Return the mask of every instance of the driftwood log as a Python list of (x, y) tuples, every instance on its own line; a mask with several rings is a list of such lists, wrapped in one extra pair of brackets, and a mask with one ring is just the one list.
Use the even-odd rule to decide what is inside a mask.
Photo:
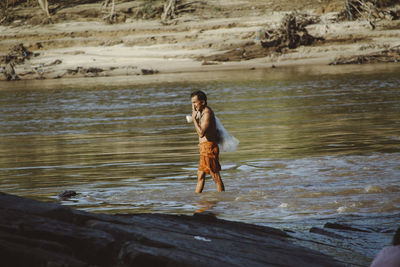
[[(117, 15), (115, 11), (115, 0), (112, 0), (112, 2), (111, 7), (109, 12), (106, 12), (106, 14), (103, 18), (103, 19), (112, 24), (112, 23), (116, 22), (116, 17)], [(106, 9), (108, 7), (110, 0), (105, 0), (101, 6), (101, 10), (103, 13), (103, 9)]]
[(196, 58), (200, 61), (203, 61), (203, 65), (213, 64), (213, 62), (238, 61), (264, 57), (279, 53), (279, 54), (286, 53), (291, 49), (294, 49), (300, 46), (308, 46), (324, 39), (320, 37), (315, 37), (309, 34), (305, 26), (316, 23), (320, 20), (318, 17), (293, 12), (285, 15), (282, 19), (279, 27), (258, 31), (256, 39), (260, 42), (251, 41), (244, 43), (239, 47), (231, 48), (226, 52), (205, 57), (203, 56)]
[(175, 13), (176, 5), (176, 0), (169, 0), (168, 3), (165, 3), (164, 10), (164, 11), (161, 18), (164, 22), (169, 19), (173, 19), (176, 15)]
[(387, 8), (398, 4), (398, 0), (345, 0), (345, 12), (339, 15), (340, 17), (349, 19), (350, 20), (362, 19), (367, 20), (372, 30), (376, 29), (376, 22), (380, 20), (398, 20), (400, 17), (400, 11), (395, 9)]
[(49, 12), (48, 5), (48, 0), (38, 0), (38, 2), (40, 6), (45, 13), (48, 18), (50, 18), (51, 17)]
[(322, 38), (317, 38), (309, 34), (305, 26), (315, 23), (317, 19), (312, 17), (308, 18), (304, 15), (295, 13), (291, 13), (286, 15), (282, 19), (281, 24), (279, 28), (265, 31), (264, 36), (261, 36), (261, 43), (262, 47), (275, 49), (278, 52), (282, 52), (282, 50), (286, 48), (293, 49), (303, 45), (305, 46), (313, 44), (315, 41), (322, 40)]
[(5, 68), (4, 73), (5, 77), (7, 81), (18, 80), (19, 78), (15, 71), (15, 66), (13, 62), (14, 61), (8, 61)]
[(391, 48), (382, 50), (377, 52), (370, 53), (370, 54), (350, 56), (351, 57), (341, 57), (335, 58), (331, 63), (330, 61), (329, 65), (336, 65), (355, 64), (359, 64), (382, 63), (399, 63), (400, 61), (400, 45)]
[(305, 266), (342, 266), (333, 259), (318, 252), (293, 244), (289, 235), (285, 232), (277, 229), (217, 219), (215, 216), (198, 214), (191, 216), (164, 215), (160, 214), (116, 215), (94, 214), (72, 209), (55, 203), (46, 203), (6, 194), (0, 192), (0, 256), (2, 266), (156, 266)]
[(206, 1), (191, 1), (173, 0), (169, 0), (164, 4), (163, 11), (161, 17), (162, 24), (163, 23), (167, 25), (169, 20), (172, 20), (176, 18), (179, 14), (186, 13), (190, 13), (195, 11), (197, 7), (199, 7), (206, 4)]
[(24, 63), (25, 60), (29, 60), (34, 54), (25, 48), (23, 44), (21, 42), (20, 44), (13, 46), (10, 50), (6, 56), (0, 57), (0, 64), (4, 63), (5, 65), (3, 75), (4, 73), (5, 78), (7, 81), (14, 80), (18, 80), (19, 78), (15, 70), (16, 65)]
[(29, 60), (34, 54), (26, 48), (25, 47), (22, 43), (21, 43), (12, 47), (6, 55), (2, 57), (0, 57), (0, 63), (7, 63), (10, 61), (11, 61), (16, 64), (20, 64), (24, 63), (25, 60)]

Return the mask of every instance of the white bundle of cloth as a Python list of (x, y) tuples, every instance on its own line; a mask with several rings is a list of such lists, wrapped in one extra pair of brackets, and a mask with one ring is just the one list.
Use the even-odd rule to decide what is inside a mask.
[[(237, 139), (228, 132), (224, 127), (220, 121), (217, 116), (215, 116), (217, 129), (220, 135), (220, 140), (218, 144), (221, 152), (231, 152), (236, 151), (239, 144), (239, 140)], [(188, 115), (186, 117), (188, 123), (194, 122), (193, 121), (192, 116)], [(200, 118), (200, 113), (198, 113), (197, 117)]]

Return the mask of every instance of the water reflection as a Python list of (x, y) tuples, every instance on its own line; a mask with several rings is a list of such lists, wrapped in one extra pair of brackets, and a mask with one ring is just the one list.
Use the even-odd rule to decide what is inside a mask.
[(214, 207), (216, 207), (218, 202), (216, 201), (198, 201), (196, 205), (197, 206), (197, 210), (196, 208), (195, 213), (202, 213), (207, 211), (211, 211)]

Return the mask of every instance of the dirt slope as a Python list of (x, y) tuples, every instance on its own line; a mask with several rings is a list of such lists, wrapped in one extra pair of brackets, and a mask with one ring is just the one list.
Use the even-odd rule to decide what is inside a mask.
[[(222, 70), (231, 69), (266, 68), (273, 66), (301, 64), (325, 64), (337, 62), (339, 58), (377, 53), (400, 45), (400, 20), (375, 20), (373, 29), (368, 21), (362, 18), (356, 21), (345, 21), (337, 19), (344, 11), (344, 0), (307, 0), (297, 1), (280, 0), (260, 1), (220, 0), (208, 1), (182, 2), (187, 4), (175, 18), (163, 24), (160, 19), (163, 4), (159, 1), (150, 1), (147, 6), (140, 1), (116, 1), (115, 23), (111, 24), (102, 18), (109, 12), (111, 8), (100, 10), (102, 1), (89, 0), (81, 1), (66, 1), (50, 2), (51, 24), (36, 4), (17, 6), (9, 11), (12, 15), (0, 25), (0, 47), (1, 65), (5, 66), (5, 57), (15, 45), (22, 43), (27, 50), (33, 53), (31, 57), (14, 67), (20, 79), (62, 78), (75, 77), (109, 76)], [(307, 33), (321, 40), (308, 46), (301, 45), (292, 49), (277, 50), (263, 48), (261, 41), (266, 31), (280, 28), (284, 15), (293, 11), (314, 18), (314, 23), (306, 26)], [(399, 9), (394, 5), (393, 10)]]

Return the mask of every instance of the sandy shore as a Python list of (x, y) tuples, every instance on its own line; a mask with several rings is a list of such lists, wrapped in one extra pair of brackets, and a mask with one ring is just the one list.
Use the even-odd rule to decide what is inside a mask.
[[(223, 18), (219, 15), (204, 12), (184, 14), (176, 18), (168, 25), (162, 24), (159, 19), (148, 20), (138, 19), (126, 19), (124, 23), (110, 24), (100, 20), (81, 20), (63, 21), (45, 25), (13, 24), (0, 27), (0, 55), (6, 55), (14, 45), (21, 43), (35, 55), (15, 66), (15, 71), (21, 80), (96, 77), (113, 77), (130, 76), (129, 80), (158, 80), (162, 75), (171, 74), (241, 70), (255, 70), (305, 65), (326, 66), (339, 58), (376, 53), (400, 45), (400, 21), (396, 20), (389, 21), (383, 20), (375, 22), (376, 28), (372, 30), (370, 24), (364, 20), (335, 22), (339, 12), (317, 13), (316, 9), (309, 8), (301, 12), (320, 18), (318, 22), (307, 26), (308, 34), (325, 40), (309, 46), (301, 46), (283, 53), (272, 53), (250, 59), (243, 58), (239, 61), (229, 57), (224, 61), (206, 60), (215, 55), (222, 55), (236, 51), (245, 53), (249, 45), (262, 49), (258, 36), (259, 32), (279, 27), (283, 16), (292, 10), (276, 11), (255, 5), (250, 6), (242, 1), (232, 1), (228, 14)], [(0, 75), (0, 79), (5, 80), (5, 75)], [(86, 5), (88, 9), (95, 6)], [(154, 78), (143, 77), (150, 75)], [(120, 9), (125, 7), (122, 3)]]

